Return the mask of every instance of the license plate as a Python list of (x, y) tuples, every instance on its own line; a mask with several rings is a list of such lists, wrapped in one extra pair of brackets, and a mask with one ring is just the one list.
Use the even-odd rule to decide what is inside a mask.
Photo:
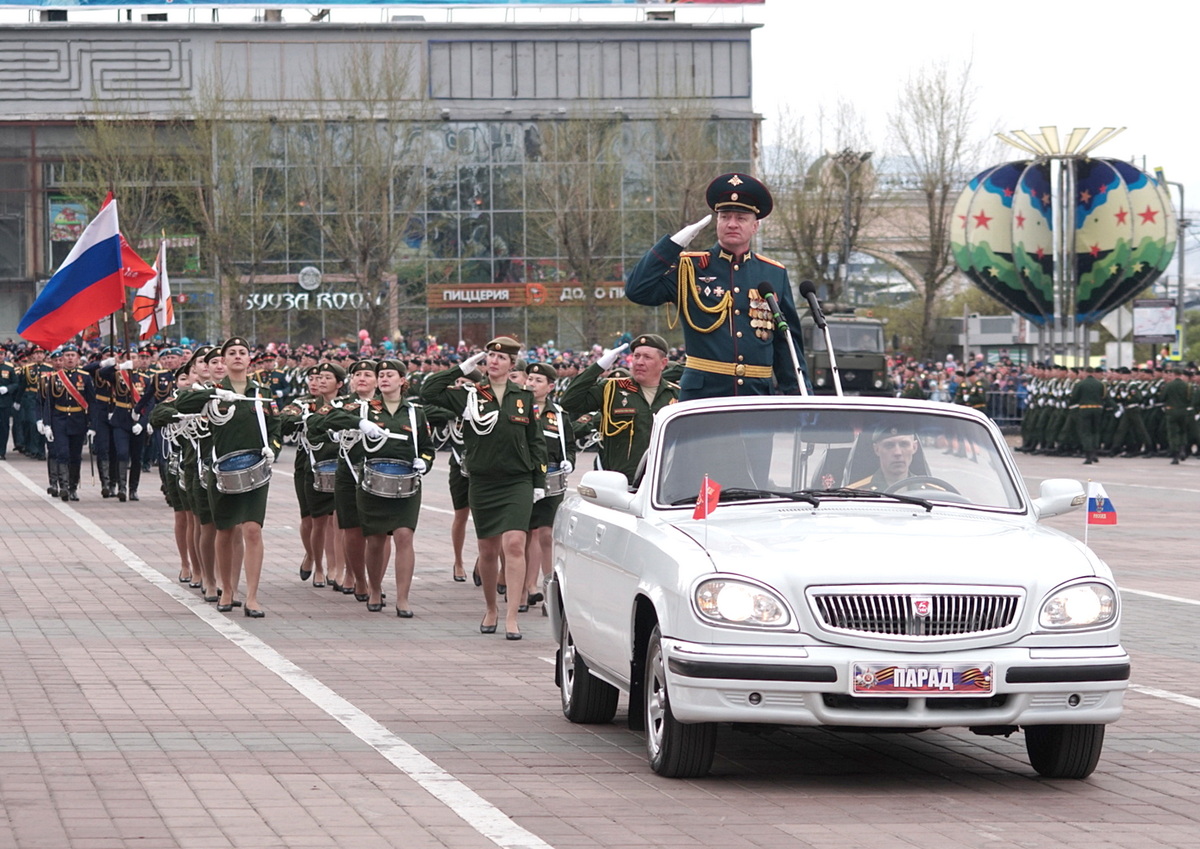
[(940, 665), (913, 663), (909, 664), (886, 664), (854, 663), (853, 668), (853, 693), (857, 695), (882, 696), (990, 696), (993, 692), (993, 664), (958, 664)]

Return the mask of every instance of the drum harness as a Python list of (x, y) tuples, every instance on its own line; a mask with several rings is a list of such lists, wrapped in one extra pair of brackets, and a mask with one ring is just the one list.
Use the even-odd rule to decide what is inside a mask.
[[(390, 438), (403, 441), (408, 439), (408, 435), (388, 433), (381, 438), (375, 440), (363, 434), (363, 446), (365, 451), (372, 454), (381, 450)], [(412, 402), (406, 402), (408, 410), (413, 441), (414, 460), (419, 457), (417, 449), (417, 424), (415, 406)]]
[[(209, 416), (211, 423), (220, 426), (226, 424), (234, 417), (236, 401), (250, 401), (254, 403), (256, 416), (264, 448), (269, 449), (269, 439), (267, 433), (263, 403), (259, 388), (255, 385), (254, 389), (255, 393), (254, 397), (238, 396), (231, 401), (229, 411), (222, 414), (219, 409), (219, 399), (214, 397), (209, 404)], [(211, 449), (213, 458), (213, 466), (215, 469), (217, 460), (215, 442)]]

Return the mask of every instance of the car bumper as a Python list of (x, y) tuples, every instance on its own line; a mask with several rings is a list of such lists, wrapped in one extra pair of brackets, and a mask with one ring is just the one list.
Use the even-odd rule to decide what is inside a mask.
[[(672, 713), (682, 722), (710, 721), (805, 725), (912, 728), (1112, 723), (1120, 717), (1129, 675), (1129, 658), (1121, 647), (1045, 649), (1007, 647), (935, 654), (867, 651), (849, 648), (818, 646), (798, 650), (699, 644), (667, 638), (664, 649)], [(990, 696), (940, 695), (867, 696), (853, 693), (853, 668), (856, 663), (923, 666), (934, 664), (992, 663), (994, 685)]]

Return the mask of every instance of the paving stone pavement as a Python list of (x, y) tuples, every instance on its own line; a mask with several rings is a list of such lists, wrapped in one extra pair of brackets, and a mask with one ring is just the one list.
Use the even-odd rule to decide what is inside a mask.
[[(0, 476), (0, 847), (64, 849), (255, 847), (729, 847), (1194, 847), (1200, 843), (1200, 671), (1198, 664), (1200, 462), (1173, 467), (1160, 460), (1107, 460), (1086, 469), (1070, 458), (1020, 457), (1028, 479), (1093, 476), (1104, 483), (1119, 512), (1119, 526), (1091, 528), (1089, 542), (1113, 567), (1124, 590), (1125, 642), (1135, 661), (1125, 718), (1110, 728), (1100, 769), (1086, 782), (1039, 780), (1027, 764), (1022, 741), (937, 732), (916, 735), (840, 734), (818, 729), (722, 728), (713, 776), (696, 782), (660, 779), (646, 768), (641, 736), (624, 728), (624, 705), (613, 725), (579, 727), (563, 720), (553, 679), (553, 643), (537, 610), (523, 617), (520, 643), (477, 633), (483, 604), (476, 587), (450, 581), (449, 507), (444, 468), (426, 479), (411, 620), (369, 613), (351, 598), (302, 584), (296, 574), (300, 551), (287, 456), (279, 464), (267, 516), (262, 620), (219, 614), (178, 581), (169, 510), (156, 494), (157, 476), (145, 476), (139, 504), (104, 500), (85, 478), (80, 502), (67, 505), (44, 495), (45, 466), (10, 454)], [(1082, 537), (1083, 515), (1077, 512), (1050, 523)]]

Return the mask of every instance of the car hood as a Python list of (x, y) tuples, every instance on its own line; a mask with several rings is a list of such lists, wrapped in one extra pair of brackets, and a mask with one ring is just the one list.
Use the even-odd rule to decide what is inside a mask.
[(916, 512), (892, 505), (857, 507), (823, 505), (816, 510), (790, 508), (765, 510), (761, 505), (754, 509), (742, 507), (716, 512), (706, 520), (685, 519), (672, 524), (706, 549), (716, 570), (741, 574), (772, 584), (816, 584), (927, 583), (1024, 585), (1032, 579), (1042, 586), (1052, 586), (1068, 579), (1101, 574), (1108, 577), (1107, 569), (1085, 546), (1065, 534), (1040, 526), (1025, 516), (973, 515), (965, 511), (936, 508), (932, 513)]

